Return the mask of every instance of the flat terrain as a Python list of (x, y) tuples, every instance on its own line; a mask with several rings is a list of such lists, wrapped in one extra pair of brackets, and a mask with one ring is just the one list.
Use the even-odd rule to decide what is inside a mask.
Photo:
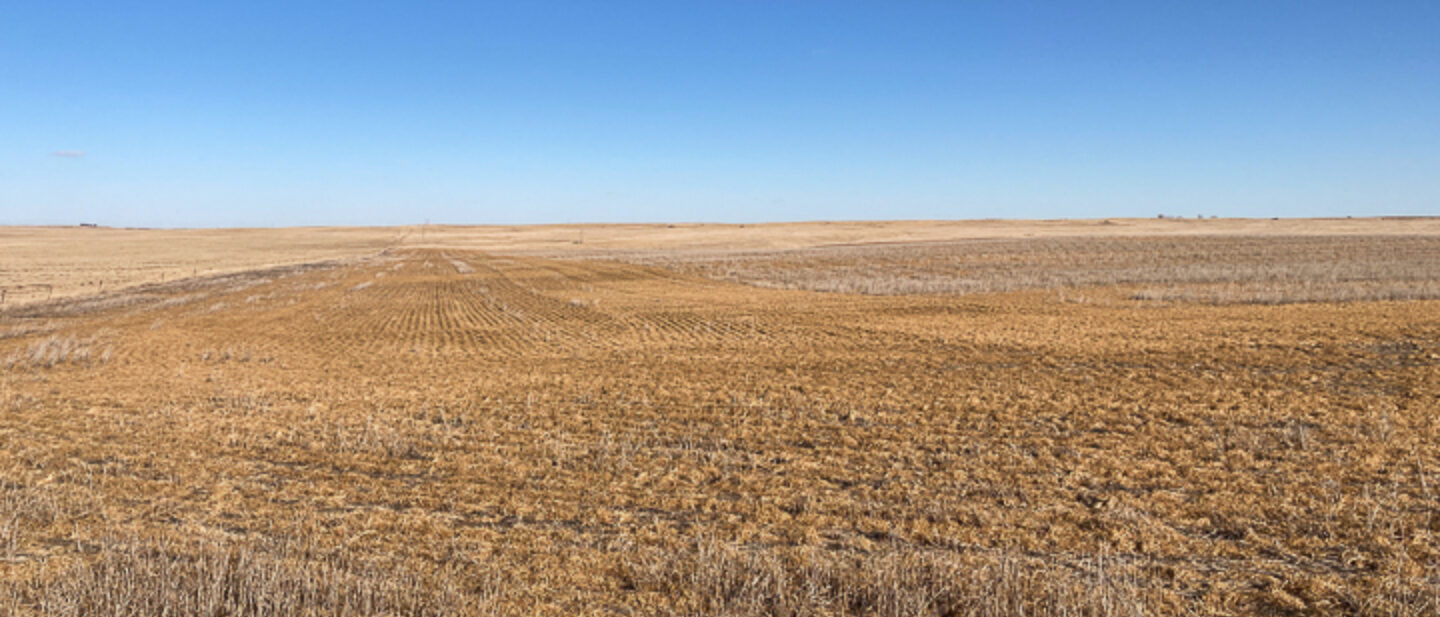
[(609, 224), (605, 225), (338, 227), (262, 229), (169, 230), (61, 227), (0, 227), (0, 306), (95, 295), (135, 286), (270, 267), (374, 255), (387, 249), (406, 247), (482, 250), (490, 253), (558, 257), (609, 257), (663, 259), (705, 259), (762, 251), (1018, 239), (1142, 237), (1150, 238), (1269, 237), (1319, 236), (1325, 238), (1419, 236), (1440, 239), (1440, 218), (1309, 219), (1124, 219), (1032, 221), (886, 221), (753, 224)]
[[(241, 231), (3, 230), (18, 242), (0, 245), (7, 285), (37, 285), (157, 256), (122, 286), (12, 302), (0, 310), (0, 614), (118, 615), (454, 615), (519, 614), (900, 615), (1434, 615), (1440, 608), (1440, 322), (1435, 221), (1144, 221), (808, 224), (791, 226), (652, 226)], [(89, 250), (44, 247), (90, 232)]]

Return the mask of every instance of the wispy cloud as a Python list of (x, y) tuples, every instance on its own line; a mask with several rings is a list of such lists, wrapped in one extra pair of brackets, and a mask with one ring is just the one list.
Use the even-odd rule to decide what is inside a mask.
[(86, 153), (82, 150), (57, 150), (52, 153), (53, 156), (64, 158), (79, 158), (84, 157)]

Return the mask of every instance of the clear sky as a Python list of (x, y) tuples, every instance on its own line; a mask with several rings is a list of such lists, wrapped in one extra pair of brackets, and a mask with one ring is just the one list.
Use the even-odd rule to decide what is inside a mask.
[(0, 3), (0, 224), (79, 223), (142, 226), (571, 222), (1155, 216), (1298, 216), (1440, 214), (1440, 1), (950, 2), (795, 0), (516, 2), (86, 2), (14, 0)]

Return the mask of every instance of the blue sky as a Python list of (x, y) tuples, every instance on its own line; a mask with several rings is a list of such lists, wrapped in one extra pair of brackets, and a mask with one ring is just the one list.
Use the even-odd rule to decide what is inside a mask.
[(732, 0), (712, 2), (540, 2), (11, 2), (0, 5), (0, 223), (190, 226), (628, 221), (736, 221), (919, 218), (1029, 218), (1179, 215), (1296, 216), (1440, 214), (1440, 3), (1434, 2), (849, 2), (838, 0)]

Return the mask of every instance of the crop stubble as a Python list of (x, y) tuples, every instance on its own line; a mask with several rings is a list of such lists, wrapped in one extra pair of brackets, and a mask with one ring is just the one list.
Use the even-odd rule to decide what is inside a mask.
[(1124, 289), (1092, 291), (1104, 302), (1065, 302), (1053, 290), (967, 295), (864, 296), (749, 287), (625, 262), (492, 255), (455, 249), (416, 249), (357, 260), (153, 286), (115, 302), (59, 303), (0, 316), (0, 477), (0, 610), (145, 615), (156, 606), (229, 607), (230, 614), (529, 614), (843, 614), (1231, 614), (1235, 613), (1426, 614), (1440, 606), (1440, 418), (1440, 302), (1252, 304), (1156, 303)]

